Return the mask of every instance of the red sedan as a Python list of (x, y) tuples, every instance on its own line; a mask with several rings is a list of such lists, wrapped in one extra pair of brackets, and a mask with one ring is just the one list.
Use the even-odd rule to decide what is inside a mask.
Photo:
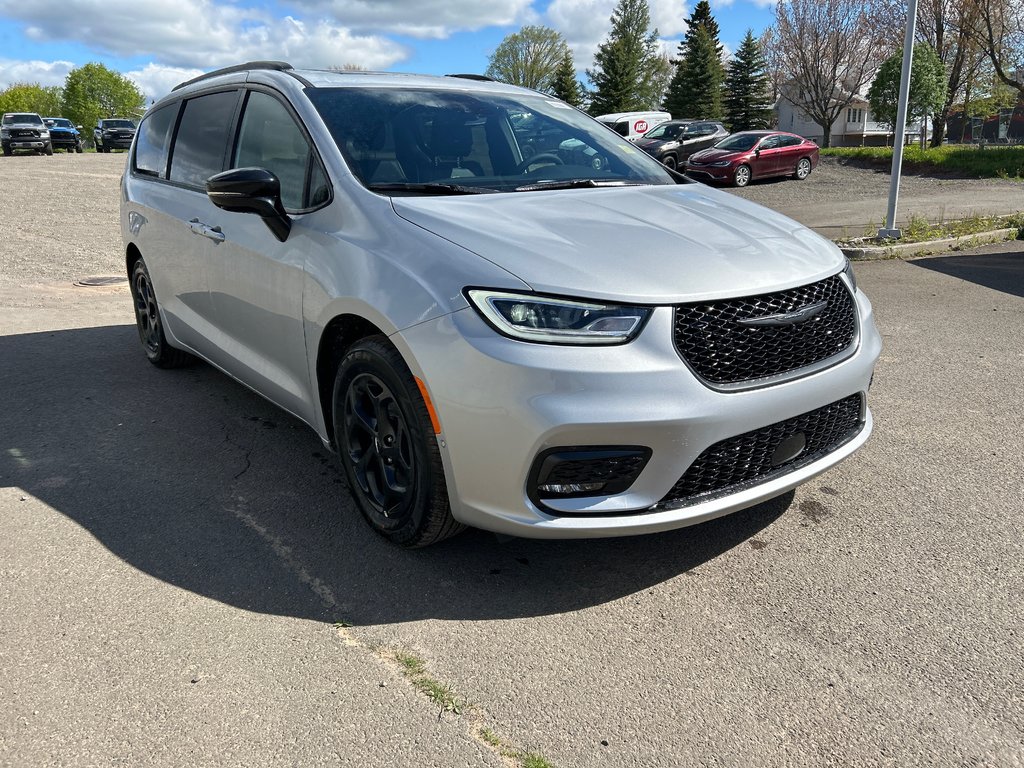
[(710, 148), (691, 155), (685, 165), (685, 173), (697, 180), (730, 183), (738, 187), (746, 186), (751, 180), (779, 176), (790, 176), (798, 180), (804, 180), (818, 163), (819, 149), (815, 143), (794, 134), (776, 131), (746, 131), (730, 135)]

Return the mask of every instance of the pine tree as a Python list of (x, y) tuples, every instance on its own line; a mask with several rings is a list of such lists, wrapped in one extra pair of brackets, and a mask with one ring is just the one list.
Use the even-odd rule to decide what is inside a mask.
[(725, 85), (724, 105), (727, 125), (732, 132), (769, 128), (773, 117), (770, 79), (767, 73), (767, 64), (759, 42), (748, 28), (740, 47), (729, 65)]
[(667, 62), (658, 52), (657, 30), (650, 30), (650, 15), (647, 0), (619, 0), (611, 18), (612, 27), (608, 37), (599, 47), (595, 57), (595, 67), (586, 73), (595, 86), (589, 112), (594, 115), (650, 109), (656, 106), (661, 97), (667, 72)]
[(575, 107), (580, 107), (583, 102), (583, 90), (576, 78), (575, 68), (571, 52), (566, 51), (553, 76), (551, 83), (550, 92), (556, 97)]
[(722, 115), (722, 86), (725, 76), (722, 58), (723, 47), (719, 39), (719, 27), (711, 12), (709, 0), (700, 0), (687, 20), (687, 31), (679, 46), (673, 76), (662, 106), (676, 118), (720, 119)]

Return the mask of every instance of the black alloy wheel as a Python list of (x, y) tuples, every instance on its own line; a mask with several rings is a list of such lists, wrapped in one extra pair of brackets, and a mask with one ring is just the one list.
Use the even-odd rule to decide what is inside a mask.
[(148, 360), (158, 367), (165, 368), (179, 367), (191, 361), (192, 357), (187, 353), (169, 346), (164, 333), (157, 298), (145, 261), (140, 258), (133, 265), (130, 284), (139, 335)]
[(665, 166), (671, 170), (675, 170), (677, 166), (675, 157), (671, 155), (666, 155), (662, 161)]
[(339, 367), (334, 386), (333, 409), (334, 432), (339, 454), (353, 498), (361, 513), (374, 530), (398, 545), (412, 547), (426, 546), (455, 534), (464, 528), (451, 515), (440, 452), (430, 416), (414, 379), (397, 350), (383, 336), (364, 339), (348, 352)]

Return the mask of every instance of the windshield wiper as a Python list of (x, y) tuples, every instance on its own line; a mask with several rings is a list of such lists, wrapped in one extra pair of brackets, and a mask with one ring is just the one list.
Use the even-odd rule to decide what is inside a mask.
[(546, 190), (551, 190), (606, 187), (635, 186), (644, 185), (640, 182), (632, 182), (624, 180), (602, 180), (578, 178), (574, 179), (542, 181), (514, 188), (513, 192), (524, 192)]
[(478, 194), (498, 192), (499, 190), (486, 187), (477, 187), (435, 182), (390, 182), (367, 185), (370, 190), (383, 192), (392, 191), (421, 192), (451, 195)]

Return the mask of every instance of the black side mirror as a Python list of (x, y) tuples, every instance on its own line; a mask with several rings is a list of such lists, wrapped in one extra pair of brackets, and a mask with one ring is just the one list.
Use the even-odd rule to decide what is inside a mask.
[(207, 194), (212, 203), (221, 209), (233, 212), (253, 213), (260, 216), (271, 231), (279, 241), (285, 242), (290, 232), (291, 220), (284, 208), (281, 200), (279, 179), (271, 172), (262, 168), (241, 168), (227, 171), (211, 176), (206, 183)]

